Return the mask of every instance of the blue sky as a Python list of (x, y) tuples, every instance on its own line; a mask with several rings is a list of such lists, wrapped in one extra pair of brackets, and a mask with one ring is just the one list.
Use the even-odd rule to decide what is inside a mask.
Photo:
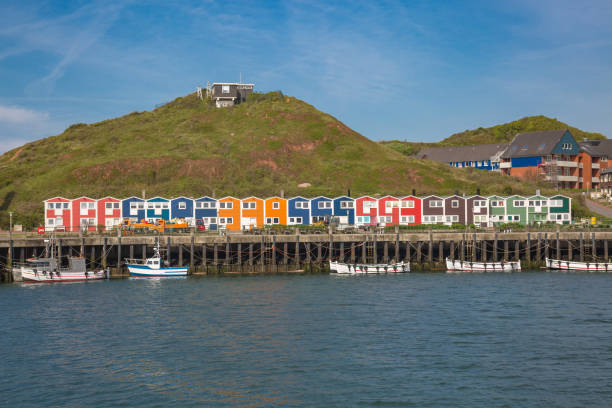
[(240, 73), (260, 91), (281, 90), (331, 114), (373, 140), (437, 141), (455, 132), (507, 122), (528, 115), (545, 114), (583, 129), (612, 134), (612, 2), (551, 0), (487, 1), (265, 1), (255, 2), (215, 1), (6, 1), (0, 2), (0, 151), (6, 151), (25, 142), (60, 133), (73, 122), (94, 122), (146, 109), (194, 91), (195, 87), (210, 82), (238, 81)]

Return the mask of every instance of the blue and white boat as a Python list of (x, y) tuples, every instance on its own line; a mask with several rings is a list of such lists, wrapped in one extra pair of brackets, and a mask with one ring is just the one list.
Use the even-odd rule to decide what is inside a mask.
[(188, 274), (189, 266), (181, 267), (171, 267), (163, 266), (163, 261), (160, 252), (159, 242), (156, 240), (153, 257), (147, 258), (144, 262), (131, 259), (126, 259), (126, 265), (131, 276), (152, 277), (168, 277), (187, 276)]

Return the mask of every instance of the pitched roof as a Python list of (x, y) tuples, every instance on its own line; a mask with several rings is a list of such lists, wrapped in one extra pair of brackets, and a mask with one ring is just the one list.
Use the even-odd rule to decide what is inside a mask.
[(512, 141), (506, 151), (502, 154), (501, 158), (507, 158), (533, 156), (548, 155), (552, 154), (554, 149), (568, 130), (566, 128), (561, 130), (526, 132), (517, 134)]
[(612, 157), (612, 139), (607, 139), (605, 140), (587, 140), (579, 142), (580, 150), (585, 152), (589, 154), (594, 157), (599, 157), (603, 156)]
[(508, 147), (508, 143), (503, 143), (499, 144), (493, 144), (462, 146), (454, 146), (423, 149), (415, 156), (420, 159), (426, 159), (446, 163), (458, 161), (466, 161), (489, 160), (502, 152)]

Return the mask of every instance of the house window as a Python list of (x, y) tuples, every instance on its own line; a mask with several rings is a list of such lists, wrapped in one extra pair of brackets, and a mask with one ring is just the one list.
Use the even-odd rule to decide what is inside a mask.
[(222, 209), (233, 209), (233, 202), (220, 202), (219, 204), (219, 208)]
[(222, 93), (225, 94), (229, 94), (230, 92), (230, 86), (228, 85), (222, 85)]
[(52, 203), (47, 203), (47, 209), (54, 209), (54, 204)]
[(295, 207), (299, 209), (308, 209), (309, 207), (309, 202), (305, 201), (298, 201), (295, 203)]
[(459, 208), (459, 201), (457, 200), (452, 200), (451, 203), (451, 207), (454, 208)]
[(330, 209), (332, 204), (331, 201), (320, 201), (318, 204), (318, 208), (321, 209)]
[(370, 216), (358, 216), (357, 219), (358, 223), (370, 223)]
[(413, 208), (415, 207), (415, 203), (414, 200), (403, 200), (401, 204), (402, 208)]
[(341, 201), (340, 206), (343, 209), (347, 209), (354, 208), (354, 202), (352, 201)]
[(273, 209), (279, 209), (280, 207), (280, 203), (278, 202), (273, 202)]
[(186, 203), (184, 202), (179, 202), (178, 207), (179, 210), (185, 210), (186, 208)]
[(246, 209), (255, 209), (256, 207), (256, 203), (254, 202), (247, 202), (243, 203), (243, 208)]
[(363, 204), (364, 212), (369, 212), (372, 208), (376, 207), (376, 201), (364, 201)]
[(51, 218), (47, 219), (48, 226), (49, 225), (54, 225), (55, 219)]
[(525, 202), (521, 200), (515, 200), (513, 203), (515, 207), (523, 207), (525, 206)]
[(442, 207), (443, 205), (442, 200), (431, 200), (429, 203), (429, 207), (431, 208), (436, 207)]

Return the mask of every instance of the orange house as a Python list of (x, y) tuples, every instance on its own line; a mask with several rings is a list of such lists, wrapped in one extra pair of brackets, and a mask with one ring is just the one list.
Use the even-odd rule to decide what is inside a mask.
[(256, 197), (251, 197), (241, 200), (241, 225), (242, 229), (251, 229), (257, 227), (262, 227), (264, 223), (264, 200)]
[(219, 228), (225, 228), (229, 230), (240, 230), (241, 221), (240, 218), (241, 204), (239, 199), (232, 197), (228, 196), (218, 200), (218, 222)]
[(283, 198), (277, 197), (273, 197), (265, 199), (265, 225), (287, 225), (287, 213), (288, 209), (287, 200)]

